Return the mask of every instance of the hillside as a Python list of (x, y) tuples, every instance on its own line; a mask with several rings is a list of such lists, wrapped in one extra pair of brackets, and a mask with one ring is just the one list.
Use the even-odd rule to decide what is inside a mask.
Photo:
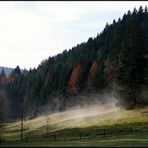
[[(130, 146), (134, 147), (139, 146), (148, 146), (148, 135), (147, 137), (148, 129), (148, 117), (147, 115), (148, 111), (147, 107), (130, 111), (120, 110), (118, 108), (114, 108), (111, 104), (111, 106), (103, 106), (99, 108), (96, 106), (90, 106), (86, 108), (81, 108), (74, 109), (59, 113), (52, 114), (47, 116), (41, 115), (43, 116), (31, 120), (27, 120), (24, 124), (24, 128), (23, 137), (24, 139), (21, 143), (20, 138), (20, 122), (11, 123), (5, 124), (3, 128), (0, 128), (1, 138), (5, 138), (6, 142), (2, 142), (2, 146), (37, 146), (35, 147), (44, 146), (87, 146), (120, 146), (118, 147), (125, 146)], [(109, 108), (107, 111), (105, 107)], [(26, 142), (26, 136), (28, 137)]]
[(13, 115), (13, 119), (19, 118), (22, 106), (25, 111), (26, 117), (31, 114), (34, 117), (44, 110), (46, 105), (48, 112), (56, 112), (65, 110), (71, 107), (79, 105), (81, 106), (89, 104), (94, 104), (97, 102), (106, 102), (108, 97), (102, 97), (105, 92), (114, 92), (118, 99), (118, 105), (129, 109), (141, 106), (148, 104), (147, 87), (145, 80), (147, 76), (147, 64), (144, 64), (144, 57), (148, 52), (148, 48), (147, 44), (148, 38), (147, 24), (148, 20), (148, 13), (147, 8), (143, 9), (141, 6), (138, 10), (134, 9), (132, 13), (129, 11), (117, 20), (113, 20), (112, 24), (107, 23), (104, 29), (94, 38), (90, 37), (86, 42), (77, 45), (68, 50), (62, 52), (41, 62), (37, 69), (31, 69), (28, 71), (21, 71), (19, 67), (16, 67), (10, 76), (6, 78), (1, 78), (2, 80), (0, 86), (1, 90), (4, 91), (7, 97), (6, 99), (9, 105), (11, 116)]

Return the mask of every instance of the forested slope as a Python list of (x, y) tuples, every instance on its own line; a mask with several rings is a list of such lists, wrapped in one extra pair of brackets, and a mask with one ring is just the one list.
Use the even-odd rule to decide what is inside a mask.
[[(28, 71), (25, 70), (21, 72), (18, 65), (12, 72), (10, 76), (1, 76), (1, 89), (6, 92), (8, 101), (10, 105), (10, 109), (15, 108), (15, 114), (19, 115), (19, 110), (23, 107), (26, 113), (35, 115), (42, 110), (43, 106), (47, 105), (49, 110), (63, 110), (67, 108), (83, 102), (91, 102), (91, 97), (87, 98), (87, 94), (96, 93), (100, 93), (107, 89), (111, 90), (114, 89), (120, 95), (119, 105), (123, 105), (128, 108), (147, 103), (148, 99), (146, 95), (144, 100), (142, 97), (143, 89), (147, 90), (147, 86), (143, 85), (147, 75), (147, 65), (144, 64), (144, 57), (148, 52), (148, 48), (147, 44), (148, 40), (148, 11), (146, 6), (144, 10), (141, 6), (138, 11), (134, 8), (133, 13), (129, 11), (116, 21), (115, 19), (111, 25), (107, 23), (103, 31), (99, 33), (95, 38), (89, 38), (88, 41), (77, 45), (76, 46), (57, 55), (49, 58), (41, 62), (37, 69), (31, 69)], [(123, 88), (122, 90), (118, 90), (119, 86)], [(138, 87), (138, 95), (135, 93)], [(85, 99), (80, 99), (83, 95)], [(102, 99), (98, 97), (97, 100)]]

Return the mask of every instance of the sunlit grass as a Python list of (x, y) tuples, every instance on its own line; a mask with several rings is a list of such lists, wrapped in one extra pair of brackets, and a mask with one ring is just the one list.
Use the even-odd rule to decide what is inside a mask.
[[(42, 116), (35, 119), (29, 120), (24, 122), (24, 139), (26, 135), (30, 135), (30, 144), (29, 146), (33, 145), (33, 140), (36, 147), (36, 141), (40, 140), (40, 146), (49, 145), (49, 139), (44, 137), (47, 133), (47, 119), (49, 120), (49, 124), (48, 128), (50, 133), (56, 132), (58, 140), (54, 143), (50, 141), (54, 146), (59, 145), (60, 147), (60, 141), (65, 147), (64, 139), (67, 140), (66, 143), (69, 141), (69, 145), (76, 145), (80, 144), (80, 146), (86, 145), (90, 146), (93, 141), (95, 147), (98, 143), (101, 145), (111, 144), (120, 142), (126, 144), (126, 140), (129, 145), (135, 141), (135, 143), (141, 142), (148, 146), (148, 108), (142, 108), (144, 109), (126, 110), (110, 110), (104, 112), (103, 110), (97, 113), (93, 114), (93, 111), (90, 109), (86, 110), (82, 110), (82, 114), (79, 114), (81, 110), (71, 110), (59, 113), (52, 114), (48, 116)], [(10, 143), (9, 141), (14, 141), (10, 144), (13, 144), (21, 145), (20, 140), (20, 121), (6, 124), (3, 128), (0, 129), (0, 136), (5, 138), (8, 142), (7, 141), (8, 146)], [(81, 138), (85, 141), (79, 140), (79, 134), (81, 133), (85, 135)], [(132, 136), (131, 133), (131, 127), (133, 127), (132, 132)], [(103, 135), (105, 128), (105, 138)], [(95, 107), (94, 112), (98, 111)], [(98, 136), (100, 137), (98, 142)]]

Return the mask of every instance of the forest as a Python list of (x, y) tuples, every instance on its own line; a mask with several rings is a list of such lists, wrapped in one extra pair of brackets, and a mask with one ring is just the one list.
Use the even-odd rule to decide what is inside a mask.
[(138, 11), (135, 7), (132, 12), (130, 11), (124, 14), (122, 18), (115, 20), (110, 24), (107, 23), (103, 30), (94, 38), (90, 37), (88, 41), (78, 44), (70, 49), (65, 49), (63, 52), (42, 61), (38, 67), (30, 70), (20, 70), (19, 65), (8, 75), (6, 75), (4, 69), (1, 71), (0, 78), (0, 122), (19, 119), (23, 115), (24, 117), (35, 118), (39, 113), (47, 110), (50, 112), (59, 112), (78, 105), (82, 106), (86, 104), (92, 104), (96, 101), (100, 101), (105, 102), (104, 98), (98, 96), (93, 99), (93, 94), (101, 94), (105, 91), (114, 91), (117, 96), (118, 101), (116, 105), (128, 109), (144, 106), (148, 104), (148, 63), (148, 44), (147, 46), (148, 38), (148, 7), (143, 8), (141, 6)]

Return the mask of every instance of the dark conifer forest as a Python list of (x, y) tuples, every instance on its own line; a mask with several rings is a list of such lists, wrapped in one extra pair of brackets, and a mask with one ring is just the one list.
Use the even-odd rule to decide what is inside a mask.
[[(21, 71), (19, 65), (14, 69), (8, 77), (3, 70), (0, 75), (0, 120), (4, 122), (4, 119), (19, 119), (23, 110), (25, 116), (32, 118), (36, 117), (41, 111), (46, 110), (54, 112), (57, 111), (62, 111), (74, 106), (93, 103), (93, 98), (90, 94), (100, 94), (106, 90), (110, 91), (114, 90), (117, 95), (118, 103), (115, 105), (129, 109), (130, 109), (148, 104), (148, 37), (148, 11), (147, 7), (144, 8), (140, 7), (139, 10), (134, 9), (132, 12), (129, 11), (117, 20), (113, 20), (111, 24), (107, 23), (104, 29), (94, 38), (90, 37), (86, 42), (78, 44), (70, 49), (66, 50), (59, 54), (42, 61), (36, 69), (25, 70)], [(94, 98), (103, 101), (101, 97)]]

